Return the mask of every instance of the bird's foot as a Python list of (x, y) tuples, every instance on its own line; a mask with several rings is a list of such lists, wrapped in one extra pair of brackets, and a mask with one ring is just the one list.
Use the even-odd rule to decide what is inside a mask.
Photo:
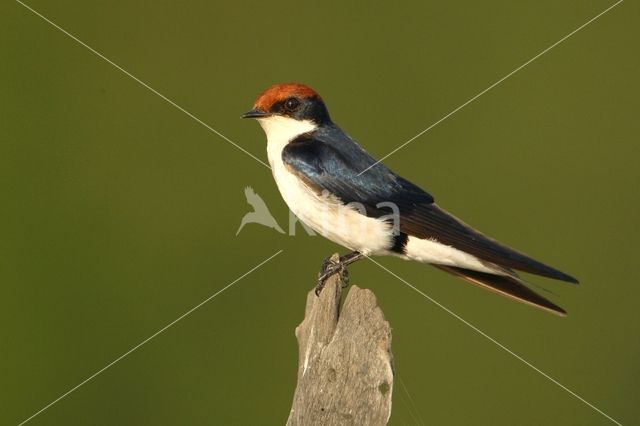
[(337, 261), (332, 259), (332, 257), (328, 257), (324, 259), (322, 264), (321, 269), (318, 275), (318, 279), (315, 291), (316, 296), (318, 296), (324, 287), (328, 278), (335, 274), (340, 274), (343, 285), (343, 288), (348, 286), (349, 280), (349, 274), (347, 269), (341, 258)]
[(353, 252), (340, 257), (337, 261), (330, 257), (325, 258), (322, 264), (321, 269), (318, 275), (318, 281), (315, 289), (315, 293), (318, 297), (324, 287), (327, 279), (334, 274), (339, 273), (342, 281), (342, 287), (344, 288), (348, 286), (350, 277), (347, 268), (348, 265), (362, 258), (362, 254), (358, 252)]

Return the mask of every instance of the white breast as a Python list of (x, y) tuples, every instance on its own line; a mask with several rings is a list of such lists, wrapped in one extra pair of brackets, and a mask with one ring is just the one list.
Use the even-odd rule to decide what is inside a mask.
[(494, 268), (472, 255), (436, 241), (409, 236), (404, 254), (389, 251), (392, 244), (392, 232), (391, 225), (378, 219), (366, 217), (350, 206), (346, 206), (329, 193), (318, 194), (287, 169), (282, 160), (282, 150), (291, 140), (301, 134), (315, 130), (316, 126), (311, 121), (301, 121), (278, 116), (258, 119), (268, 138), (268, 157), (275, 180), (283, 198), (292, 212), (302, 221), (321, 235), (338, 244), (365, 254), (378, 255), (393, 255), (409, 260), (467, 268), (479, 271), (499, 274), (504, 273)]
[(287, 169), (282, 160), (282, 151), (289, 141), (303, 133), (316, 129), (315, 124), (310, 121), (300, 121), (278, 116), (258, 119), (267, 136), (268, 142), (267, 153), (274, 177), (283, 198), (292, 212), (302, 221), (321, 235), (336, 243), (344, 246), (352, 250), (356, 250), (366, 254), (388, 254), (388, 248), (392, 245), (391, 226), (385, 222), (365, 216), (352, 207), (344, 204), (329, 193), (318, 194)]

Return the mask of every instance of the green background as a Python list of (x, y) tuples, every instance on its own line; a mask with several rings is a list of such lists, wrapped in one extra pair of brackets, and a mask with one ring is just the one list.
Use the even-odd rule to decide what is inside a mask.
[[(341, 248), (319, 237), (282, 235), (260, 225), (248, 225), (235, 237), (241, 217), (250, 210), (242, 190), (249, 185), (263, 198), (283, 228), (287, 225), (287, 211), (268, 170), (19, 4), (8, 0), (0, 8), (0, 422), (16, 425), (280, 249), (284, 252), (32, 420), (32, 425), (199, 424), (283, 424), (288, 414), (295, 381), (297, 350), (293, 330), (303, 317), (304, 300), (323, 257)], [(640, 198), (638, 5), (627, 0), (385, 161), (387, 165), (434, 194), (439, 204), (490, 235), (579, 277), (580, 287), (531, 277), (571, 314), (563, 319), (482, 291), (427, 266), (385, 258), (383, 264), (623, 424), (634, 424), (640, 415), (640, 334), (638, 256)], [(238, 119), (261, 90), (276, 82), (303, 81), (322, 93), (335, 121), (379, 158), (613, 4), (609, 1), (463, 2), (373, 3), (233, 2), (31, 1), (29, 5), (264, 161), (266, 140), (257, 123)], [(392, 327), (397, 376), (391, 424), (601, 425), (613, 423), (368, 261), (352, 266), (352, 282), (373, 289)]]

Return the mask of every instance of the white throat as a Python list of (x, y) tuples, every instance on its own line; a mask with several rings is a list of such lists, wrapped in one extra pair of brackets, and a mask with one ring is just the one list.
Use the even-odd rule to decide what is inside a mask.
[(267, 152), (273, 175), (281, 194), (291, 211), (304, 223), (320, 234), (337, 243), (354, 250), (358, 250), (364, 253), (375, 253), (386, 250), (390, 244), (391, 238), (391, 227), (385, 222), (373, 218), (369, 218), (350, 208), (346, 207), (333, 196), (324, 193), (318, 194), (316, 190), (307, 186), (299, 177), (290, 171), (284, 163), (282, 157), (282, 150), (287, 144), (300, 135), (314, 130), (318, 128), (316, 124), (309, 120), (302, 121), (280, 116), (273, 116), (258, 119), (267, 136), (268, 141)]
[(258, 121), (267, 136), (268, 145), (267, 149), (268, 153), (268, 157), (272, 167), (274, 167), (274, 161), (281, 162), (281, 155), (283, 147), (293, 139), (302, 134), (315, 130), (318, 126), (310, 120), (298, 120), (291, 118), (280, 116), (272, 116), (264, 118), (259, 118)]

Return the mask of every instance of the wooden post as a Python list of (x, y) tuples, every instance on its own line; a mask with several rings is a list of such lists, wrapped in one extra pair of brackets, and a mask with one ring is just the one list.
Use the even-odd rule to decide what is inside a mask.
[[(391, 350), (391, 329), (376, 301), (374, 294), (369, 290), (352, 285), (341, 310), (340, 308), (341, 294), (344, 277), (338, 273), (329, 278), (318, 298), (312, 289), (307, 296), (305, 318), (295, 331), (299, 347), (298, 380), (287, 425), (291, 426), (324, 425), (386, 425), (390, 416), (393, 385), (393, 362)], [(337, 261), (337, 254), (331, 258)]]

